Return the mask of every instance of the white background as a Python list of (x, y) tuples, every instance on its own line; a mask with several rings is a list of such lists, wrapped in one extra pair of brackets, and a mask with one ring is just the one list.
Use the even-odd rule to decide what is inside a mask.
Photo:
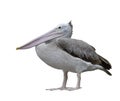
[[(75, 100), (84, 101), (120, 101), (120, 56), (120, 4), (120, 0), (58, 0), (1, 0), (0, 3), (0, 101), (61, 101), (71, 101)], [(91, 72), (87, 72), (82, 74), (81, 89), (76, 91), (46, 91), (45, 88), (52, 88), (61, 86), (62, 80), (62, 71), (54, 69), (48, 66), (38, 58), (35, 52), (34, 48), (27, 50), (23, 50), (17, 51), (14, 49), (18, 46), (22, 45), (36, 37), (41, 35), (55, 27), (59, 24), (64, 23), (68, 23), (71, 19), (74, 26), (73, 38), (75, 38), (83, 40), (94, 46), (99, 54), (108, 59), (111, 63), (113, 69), (109, 71), (113, 74), (112, 78), (103, 72), (98, 70)], [(69, 73), (68, 86), (75, 86), (76, 82), (76, 75), (73, 73)]]

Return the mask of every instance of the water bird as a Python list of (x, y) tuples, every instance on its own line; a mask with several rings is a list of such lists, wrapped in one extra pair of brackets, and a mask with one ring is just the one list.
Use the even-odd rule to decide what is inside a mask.
[[(84, 41), (71, 38), (71, 37), (73, 33), (73, 26), (71, 22), (71, 20), (69, 23), (65, 24), (61, 24), (56, 27), (50, 31), (43, 35), (35, 39), (20, 47), (16, 48), (17, 50), (28, 49), (34, 47), (39, 58), (45, 62), (47, 64), (52, 67), (56, 69), (59, 69), (63, 71), (63, 82), (61, 87), (59, 88), (53, 88), (48, 90), (59, 90), (57, 89), (64, 90), (76, 90), (80, 88), (81, 74), (82, 73), (87, 71), (91, 71), (96, 70), (98, 69), (103, 71), (109, 75), (111, 76), (112, 74), (108, 71), (111, 69), (111, 65), (108, 60), (97, 54), (95, 48)], [(77, 82), (76, 87), (68, 87), (66, 86), (68, 77), (68, 72), (72, 72), (77, 73)]]

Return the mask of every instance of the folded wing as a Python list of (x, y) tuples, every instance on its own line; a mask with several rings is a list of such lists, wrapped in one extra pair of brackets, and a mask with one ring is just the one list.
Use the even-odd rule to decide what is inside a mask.
[(58, 46), (59, 47), (71, 55), (75, 57), (83, 59), (84, 61), (91, 62), (93, 64), (101, 65), (102, 66), (106, 69), (109, 70), (111, 67), (110, 63), (105, 59), (99, 55), (95, 52), (95, 48), (87, 43), (81, 40), (72, 39), (68, 38), (61, 38), (57, 40), (56, 39), (56, 43)]

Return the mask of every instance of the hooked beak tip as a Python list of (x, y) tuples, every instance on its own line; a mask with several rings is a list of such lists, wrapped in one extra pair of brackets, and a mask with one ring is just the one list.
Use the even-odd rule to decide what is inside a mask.
[(19, 50), (21, 48), (17, 47), (16, 50)]

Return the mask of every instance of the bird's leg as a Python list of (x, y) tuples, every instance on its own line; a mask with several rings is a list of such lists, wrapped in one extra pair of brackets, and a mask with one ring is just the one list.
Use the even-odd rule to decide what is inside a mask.
[(66, 90), (73, 91), (79, 89), (80, 89), (80, 85), (81, 77), (81, 73), (77, 73), (77, 83), (75, 88), (70, 87), (66, 88)]
[(63, 79), (63, 83), (61, 89), (66, 89), (66, 87), (68, 76), (67, 74), (69, 73), (65, 71), (63, 71), (64, 75)]
[(76, 89), (79, 89), (80, 87), (81, 75), (81, 73), (77, 73), (77, 82)]
[(80, 87), (81, 75), (80, 73), (77, 73), (77, 83), (75, 88), (71, 87), (67, 87), (66, 90), (73, 91), (79, 89), (80, 89)]
[(69, 73), (65, 71), (63, 71), (64, 75), (62, 86), (63, 87), (58, 88), (46, 89), (48, 90), (52, 90), (50, 91), (57, 90), (66, 90), (71, 91), (75, 90), (80, 89), (80, 85), (81, 77), (81, 73), (77, 73), (77, 84), (75, 88), (71, 87), (66, 87), (68, 76), (67, 74)]
[(58, 88), (46, 89), (47, 90), (53, 91), (54, 90), (67, 90), (66, 85), (68, 77), (67, 73), (68, 75), (68, 72), (67, 71), (63, 71), (63, 81), (62, 86)]

